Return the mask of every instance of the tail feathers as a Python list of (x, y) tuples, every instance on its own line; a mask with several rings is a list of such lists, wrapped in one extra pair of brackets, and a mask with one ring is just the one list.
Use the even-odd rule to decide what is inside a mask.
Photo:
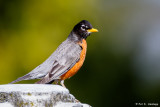
[(14, 81), (13, 81), (10, 83), (8, 84), (12, 84), (23, 80), (29, 80), (30, 79), (30, 75), (28, 75), (30, 74), (26, 75), (22, 77), (20, 77)]

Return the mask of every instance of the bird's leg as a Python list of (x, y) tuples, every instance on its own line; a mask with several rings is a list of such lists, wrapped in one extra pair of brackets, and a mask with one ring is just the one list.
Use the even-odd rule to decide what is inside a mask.
[(64, 80), (61, 80), (60, 84), (65, 88), (66, 88), (64, 84)]

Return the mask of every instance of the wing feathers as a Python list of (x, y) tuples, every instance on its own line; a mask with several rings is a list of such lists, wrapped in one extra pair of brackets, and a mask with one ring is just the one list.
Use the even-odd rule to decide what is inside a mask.
[(68, 43), (64, 43), (66, 44), (64, 46), (62, 42), (62, 45), (56, 50), (57, 54), (57, 55), (55, 59), (56, 59), (53, 65), (51, 70), (50, 71), (43, 79), (38, 82), (41, 83), (48, 83), (53, 80), (58, 79), (60, 79), (60, 75), (61, 76), (64, 74), (75, 65), (80, 58), (81, 48), (79, 45), (73, 42), (68, 41)]
[(59, 79), (61, 75), (62, 75), (67, 72), (70, 68), (74, 66), (74, 65), (79, 59), (81, 51), (81, 47), (76, 43), (67, 39), (58, 47), (54, 53), (52, 53), (50, 57), (45, 61), (37, 67), (34, 69), (29, 73), (24, 76), (19, 78), (11, 83), (14, 83), (23, 80), (36, 79), (43, 78), (43, 79), (36, 83), (47, 83), (56, 79)]

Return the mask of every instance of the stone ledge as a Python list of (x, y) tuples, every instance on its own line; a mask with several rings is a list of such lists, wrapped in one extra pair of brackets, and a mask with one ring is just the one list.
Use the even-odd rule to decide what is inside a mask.
[(0, 85), (0, 107), (90, 107), (89, 105), (80, 103), (77, 103), (75, 97), (69, 93), (69, 90), (61, 86), (57, 85), (36, 84), (9, 84), (7, 85)]

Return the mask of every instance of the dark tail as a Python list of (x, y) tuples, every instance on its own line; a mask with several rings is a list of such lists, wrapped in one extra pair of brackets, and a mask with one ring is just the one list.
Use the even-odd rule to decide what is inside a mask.
[(28, 73), (27, 75), (25, 75), (22, 77), (20, 77), (14, 81), (13, 81), (10, 83), (8, 84), (12, 84), (23, 80), (28, 80), (30, 76)]

